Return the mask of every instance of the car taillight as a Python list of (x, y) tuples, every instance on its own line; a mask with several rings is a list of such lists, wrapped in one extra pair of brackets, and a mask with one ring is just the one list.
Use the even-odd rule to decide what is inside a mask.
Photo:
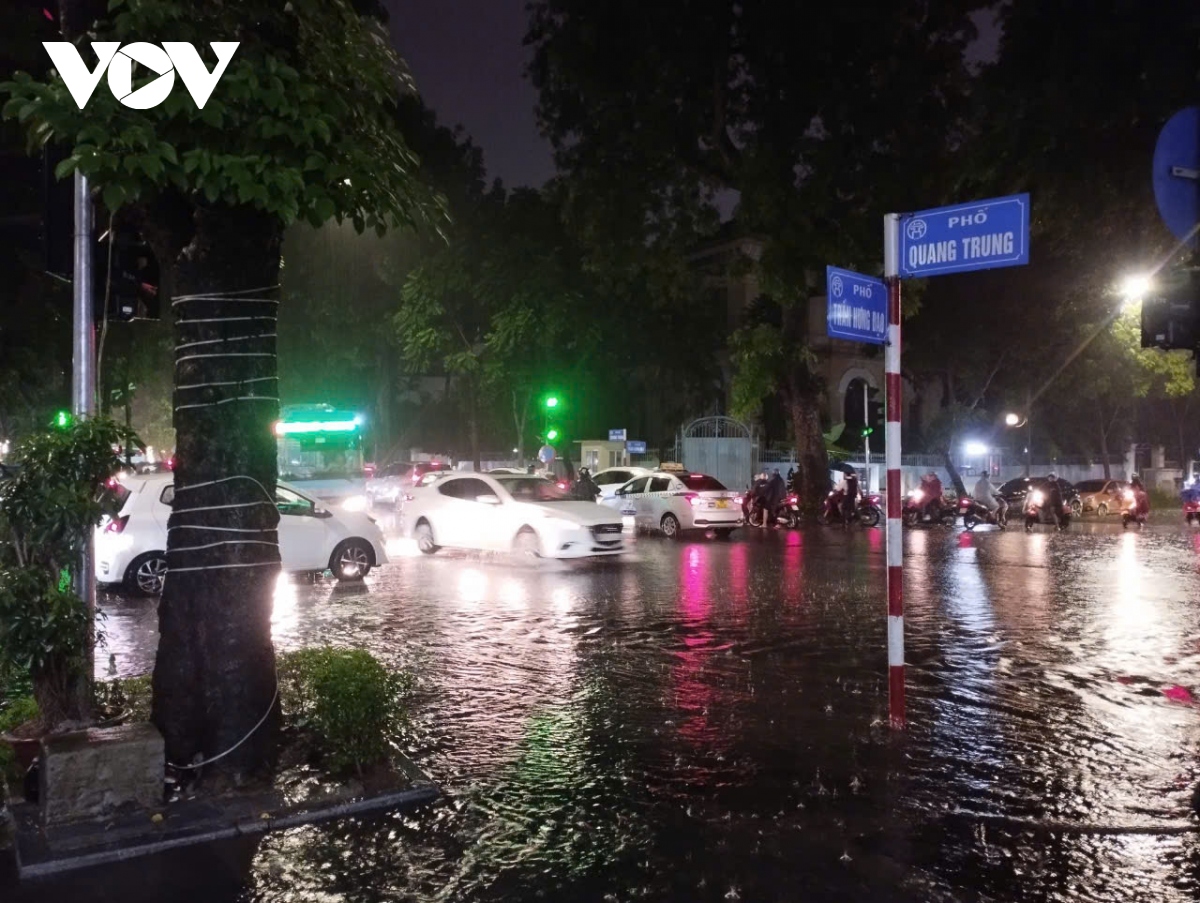
[(114, 519), (109, 522), (105, 529), (105, 533), (122, 533), (129, 519), (129, 515), (125, 515)]
[(689, 493), (684, 496), (693, 508), (701, 506), (702, 500), (700, 496), (694, 493)]

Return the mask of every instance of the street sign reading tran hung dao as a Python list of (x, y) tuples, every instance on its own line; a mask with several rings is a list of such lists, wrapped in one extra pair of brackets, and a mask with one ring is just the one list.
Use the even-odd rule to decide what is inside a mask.
[(827, 333), (832, 338), (875, 344), (885, 344), (887, 336), (887, 290), (884, 281), (854, 272), (827, 265)]
[(900, 234), (901, 247), (900, 274), (906, 277), (923, 277), (1028, 264), (1029, 257), (1030, 202), (1028, 193), (917, 212), (902, 216)]

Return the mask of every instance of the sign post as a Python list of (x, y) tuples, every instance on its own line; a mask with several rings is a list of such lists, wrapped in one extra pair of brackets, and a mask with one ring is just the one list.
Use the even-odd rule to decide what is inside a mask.
[(885, 350), (885, 405), (886, 535), (889, 695), (889, 721), (894, 730), (906, 726), (903, 615), (903, 551), (901, 453), (901, 421), (902, 399), (901, 366), (901, 337), (900, 214), (887, 214), (884, 219), (884, 271), (887, 287), (888, 341)]
[(892, 213), (884, 216), (884, 273), (887, 292), (887, 330), (885, 356), (886, 408), (885, 449), (887, 508), (886, 535), (889, 692), (889, 720), (892, 728), (903, 728), (906, 722), (905, 697), (901, 443), (902, 384), (901, 379), (901, 282), (903, 277), (919, 278), (1028, 264), (1029, 256), (1030, 195), (1021, 194), (903, 214)]

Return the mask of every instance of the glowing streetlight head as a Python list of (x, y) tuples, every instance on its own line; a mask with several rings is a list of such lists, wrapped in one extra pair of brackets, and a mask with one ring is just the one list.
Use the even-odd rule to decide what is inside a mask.
[(1141, 301), (1152, 288), (1153, 284), (1151, 277), (1145, 274), (1131, 274), (1122, 281), (1121, 294), (1127, 302), (1134, 302)]
[(967, 455), (974, 457), (979, 457), (986, 456), (989, 450), (987, 445), (981, 442), (976, 441), (966, 442), (965, 449)]
[(1020, 422), (1020, 417), (1015, 413), (1009, 413), (1005, 416), (1005, 424), (1011, 427), (1017, 426)]
[(553, 441), (559, 438), (559, 430), (552, 428), (547, 432), (546, 437), (548, 441)]
[(553, 395), (546, 398), (545, 403), (546, 408), (556, 408), (559, 403), (559, 399)]

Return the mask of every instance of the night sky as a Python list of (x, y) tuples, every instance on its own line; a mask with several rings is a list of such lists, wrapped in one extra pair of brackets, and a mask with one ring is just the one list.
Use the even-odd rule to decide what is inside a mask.
[[(534, 110), (538, 96), (523, 73), (531, 53), (523, 44), (527, 23), (526, 0), (384, 0), (390, 14), (390, 26), (397, 48), (408, 63), (426, 104), (435, 110), (442, 125), (461, 125), (483, 151), (490, 178), (500, 177), (507, 186), (540, 186), (554, 174), (551, 148), (538, 132)], [(993, 14), (979, 13), (974, 17), (981, 36), (967, 52), (972, 61), (991, 60), (996, 53), (999, 36)]]
[(554, 172), (550, 146), (538, 133), (534, 111), (538, 96), (523, 74), (530, 53), (522, 44), (526, 29), (525, 0), (385, 0), (396, 46), (409, 65), (425, 103), (436, 111), (440, 123), (451, 126), (460, 124), (483, 150), (490, 177), (500, 177), (507, 186), (541, 186)]

